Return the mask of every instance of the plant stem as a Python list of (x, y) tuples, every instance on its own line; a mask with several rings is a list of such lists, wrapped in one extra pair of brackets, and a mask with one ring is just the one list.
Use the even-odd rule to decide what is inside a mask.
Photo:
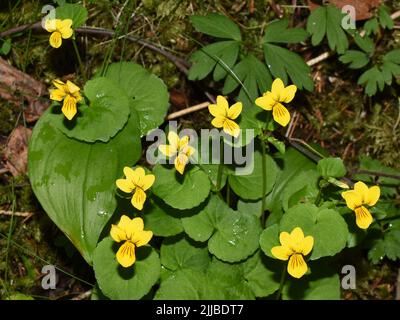
[(265, 214), (265, 205), (266, 207), (265, 201), (266, 201), (265, 197), (267, 185), (266, 168), (266, 147), (264, 139), (262, 137), (261, 141), (262, 153), (262, 196), (261, 215), (261, 224), (264, 229), (266, 220)]
[(217, 180), (216, 187), (217, 191), (219, 191), (221, 187), (222, 178), (224, 162), (224, 145), (223, 138), (221, 138), (220, 141), (220, 158), (218, 170), (217, 176)]
[(84, 82), (86, 82), (86, 77), (85, 70), (83, 65), (75, 39), (72, 39), (72, 41), (75, 52), (79, 65), (81, 74), (83, 78)]
[(227, 182), (226, 189), (226, 202), (228, 205), (229, 207), (230, 205), (230, 194), (231, 194), (229, 185)]
[(278, 292), (276, 296), (276, 300), (279, 300), (281, 297), (282, 292), (283, 288), (286, 278), (287, 268), (286, 270), (286, 265), (284, 265), (282, 273), (280, 282), (280, 286)]

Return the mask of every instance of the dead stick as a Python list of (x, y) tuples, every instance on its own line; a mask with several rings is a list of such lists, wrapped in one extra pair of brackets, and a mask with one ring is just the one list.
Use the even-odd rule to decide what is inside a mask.
[(176, 112), (169, 114), (166, 118), (166, 120), (172, 120), (188, 114), (201, 110), (207, 108), (210, 104), (210, 102), (204, 102), (193, 106)]
[(0, 210), (0, 215), (14, 216), (23, 217), (28, 217), (34, 214), (33, 212), (16, 212), (5, 210)]

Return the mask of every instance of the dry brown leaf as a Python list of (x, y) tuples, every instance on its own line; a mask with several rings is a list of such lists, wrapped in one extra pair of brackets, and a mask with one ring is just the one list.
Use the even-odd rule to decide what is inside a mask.
[(28, 75), (15, 68), (2, 58), (0, 58), (0, 96), (10, 102), (18, 106), (26, 102), (28, 107), (24, 110), (25, 120), (28, 122), (36, 121), (40, 116), (48, 107), (50, 103), (42, 97), (48, 93), (45, 85)]
[[(336, 6), (341, 9), (342, 8), (347, 5), (351, 5), (352, 6), (356, 9), (356, 19), (359, 20), (363, 20), (371, 18), (373, 14), (374, 9), (376, 9), (381, 4), (382, 0), (329, 0), (328, 2)], [(310, 11), (316, 9), (319, 5), (315, 3), (310, 0), (308, 0), (308, 3), (310, 7)]]
[(32, 130), (21, 125), (12, 131), (10, 135), (6, 146), (4, 150), (3, 159), (5, 168), (9, 170), (13, 176), (17, 176), (21, 174), (25, 174), (27, 172), (28, 152), (28, 141), (32, 134)]

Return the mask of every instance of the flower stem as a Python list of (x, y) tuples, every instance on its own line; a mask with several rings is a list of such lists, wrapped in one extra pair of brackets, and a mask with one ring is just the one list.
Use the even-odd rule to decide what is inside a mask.
[(281, 297), (282, 291), (285, 283), (286, 277), (287, 272), (286, 265), (284, 265), (282, 273), (280, 282), (280, 286), (278, 292), (276, 296), (276, 300), (279, 300)]
[(266, 169), (266, 147), (264, 139), (262, 137), (261, 141), (262, 153), (262, 196), (261, 215), (261, 224), (264, 229), (265, 225), (266, 219), (265, 213), (266, 207), (265, 201), (266, 201), (265, 197), (267, 185), (267, 179), (266, 174), (267, 176)]
[(75, 51), (80, 69), (81, 74), (83, 78), (84, 82), (86, 82), (86, 77), (85, 70), (83, 65), (75, 39), (72, 39), (73, 46)]
[(223, 168), (224, 164), (223, 165), (224, 159), (224, 145), (223, 138), (221, 138), (220, 141), (220, 158), (218, 170), (217, 175), (217, 180), (216, 187), (217, 191), (219, 191), (221, 187), (222, 179)]

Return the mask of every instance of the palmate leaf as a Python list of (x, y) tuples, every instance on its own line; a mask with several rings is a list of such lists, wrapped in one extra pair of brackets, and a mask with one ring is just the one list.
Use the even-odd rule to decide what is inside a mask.
[(362, 68), (368, 64), (369, 62), (369, 58), (367, 54), (361, 51), (355, 50), (348, 50), (344, 55), (340, 56), (339, 60), (343, 63), (348, 64), (350, 69), (358, 69)]
[(239, 42), (230, 40), (228, 41), (224, 41), (218, 42), (205, 46), (191, 55), (190, 60), (193, 64), (189, 71), (188, 78), (191, 80), (199, 80), (203, 79), (207, 76), (214, 70), (213, 75), (213, 80), (218, 81), (226, 77), (227, 73), (227, 68), (232, 68), (236, 62), (239, 52)]
[(190, 21), (196, 29), (198, 31), (211, 36), (219, 38), (227, 39), (231, 39), (237, 41), (241, 41), (241, 35), (240, 30), (237, 25), (228, 18), (226, 16), (215, 13), (211, 13), (205, 16), (194, 15), (190, 17)]
[(272, 75), (277, 78), (281, 78), (287, 84), (289, 79), (300, 89), (304, 88), (310, 91), (313, 91), (314, 84), (310, 76), (310, 68), (299, 55), (285, 48), (275, 45), (278, 43), (284, 43), (288, 44), (293, 43), (297, 43), (303, 41), (308, 37), (308, 33), (304, 30), (299, 28), (288, 28), (288, 20), (279, 20), (271, 22), (267, 27), (266, 33), (263, 39), (264, 43), (264, 55), (266, 63)]
[(390, 224), (388, 230), (385, 231), (384, 237), (376, 241), (370, 250), (368, 254), (369, 259), (375, 264), (380, 262), (384, 257), (386, 257), (394, 261), (400, 259), (400, 220), (396, 220)]
[(344, 15), (336, 6), (330, 5), (326, 6), (321, 6), (312, 12), (309, 17), (307, 23), (307, 28), (308, 32), (312, 35), (311, 41), (313, 46), (319, 45), (326, 36), (327, 38), (330, 49), (342, 54), (347, 50), (349, 43), (345, 32), (342, 27), (342, 20)]

